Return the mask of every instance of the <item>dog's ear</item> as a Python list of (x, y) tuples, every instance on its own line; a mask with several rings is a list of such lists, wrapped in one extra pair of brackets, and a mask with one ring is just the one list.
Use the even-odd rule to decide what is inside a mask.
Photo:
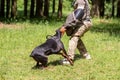
[(61, 38), (63, 34), (60, 30), (62, 28), (58, 28), (56, 31), (56, 34), (53, 36), (59, 36), (57, 37)]
[(46, 39), (50, 39), (52, 36), (53, 35), (48, 35), (47, 34)]
[(60, 31), (60, 28), (59, 28), (55, 30), (57, 31), (56, 32)]
[(56, 34), (61, 34), (60, 29), (60, 28), (56, 30)]

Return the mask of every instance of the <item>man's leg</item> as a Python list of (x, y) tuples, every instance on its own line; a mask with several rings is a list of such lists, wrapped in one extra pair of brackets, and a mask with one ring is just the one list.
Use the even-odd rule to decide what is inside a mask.
[[(78, 44), (78, 40), (79, 40), (79, 38), (81, 38), (84, 35), (84, 33), (86, 33), (89, 29), (91, 26), (89, 21), (88, 23), (86, 22), (86, 24), (81, 24), (81, 25), (79, 25), (80, 27), (79, 27), (74, 30), (73, 34), (71, 35), (71, 39), (69, 40), (69, 48), (68, 48), (68, 54), (70, 58), (73, 60), (74, 59), (74, 55), (75, 55), (75, 50)], [(83, 56), (85, 56), (86, 59), (91, 59), (90, 55), (89, 54), (87, 54), (87, 51), (84, 45), (84, 44), (81, 44), (81, 46), (84, 46), (82, 49), (79, 50), (85, 50), (86, 51), (84, 54), (82, 51), (81, 52), (83, 53)], [(63, 60), (63, 65), (65, 61), (65, 65), (67, 61), (66, 61), (66, 59), (65, 60)], [(83, 43), (83, 42), (82, 42)]]
[(74, 36), (72, 37), (71, 38), (69, 41), (68, 54), (70, 58), (70, 59), (74, 60), (75, 50), (77, 48), (77, 44), (79, 39), (79, 37)]
[[(81, 25), (81, 27), (76, 28), (71, 36), (70, 40), (69, 40), (68, 53), (70, 59), (74, 60), (75, 53), (75, 49), (76, 49), (78, 44), (78, 40), (79, 40), (81, 36), (83, 36), (86, 31), (86, 29), (84, 25)], [(63, 59), (62, 64), (69, 64), (69, 62), (65, 59)]]
[(82, 40), (80, 39), (79, 38), (77, 47), (79, 51), (82, 55), (83, 57), (87, 59), (91, 59), (91, 57), (86, 48)]
[(84, 57), (87, 59), (91, 59), (90, 55), (87, 50), (82, 40), (80, 39), (87, 31), (91, 28), (92, 24), (90, 21), (84, 21), (84, 23), (85, 24), (81, 25), (81, 27), (77, 29), (77, 32), (76, 30), (74, 35), (77, 36), (77, 34), (80, 38), (79, 38), (77, 47), (79, 51), (83, 56)]
[[(73, 60), (74, 60), (75, 50), (77, 48), (77, 44), (79, 39), (79, 37), (74, 36), (72, 37), (71, 37), (69, 41), (68, 54), (70, 59)], [(68, 60), (66, 58), (62, 60), (61, 63), (64, 64), (70, 64)]]

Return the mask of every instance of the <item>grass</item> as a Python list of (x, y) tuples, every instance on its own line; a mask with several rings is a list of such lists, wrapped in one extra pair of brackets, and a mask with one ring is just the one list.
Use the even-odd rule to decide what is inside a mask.
[[(120, 57), (120, 34), (120, 24), (118, 19), (111, 19), (107, 20), (101, 19), (103, 20), (97, 19), (93, 19), (93, 26), (90, 31), (87, 32), (82, 38), (86, 46), (92, 57), (92, 60), (87, 60), (80, 58), (80, 56), (77, 50), (76, 51), (76, 56), (74, 64), (74, 66), (66, 65), (61, 65), (59, 64), (59, 60), (63, 59), (63, 57), (58, 55), (53, 55), (49, 56), (48, 68), (43, 70), (36, 69), (36, 70), (30, 69), (35, 65), (35, 61), (31, 58), (29, 56), (34, 47), (35, 47), (42, 43), (46, 40), (45, 36), (49, 34), (52, 35), (54, 34), (56, 29), (57, 29), (61, 26), (63, 22), (58, 22), (60, 21), (54, 22), (39, 22), (35, 23), (34, 20), (31, 24), (29, 21), (22, 22), (18, 22), (11, 24), (3, 24), (3, 25), (0, 29), (0, 80), (120, 80), (120, 63), (119, 65)], [(65, 34), (62, 40), (65, 45), (66, 50), (68, 46), (68, 41), (69, 39)]]

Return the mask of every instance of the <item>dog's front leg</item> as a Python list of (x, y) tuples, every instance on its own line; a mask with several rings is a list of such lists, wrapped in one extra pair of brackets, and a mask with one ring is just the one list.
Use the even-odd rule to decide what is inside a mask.
[(72, 66), (73, 66), (73, 61), (70, 59), (65, 50), (62, 50), (62, 56), (64, 57), (69, 61)]

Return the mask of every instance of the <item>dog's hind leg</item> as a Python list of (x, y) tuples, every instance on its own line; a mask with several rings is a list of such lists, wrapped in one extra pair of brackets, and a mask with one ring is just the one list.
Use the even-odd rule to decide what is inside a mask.
[(36, 62), (36, 65), (33, 67), (31, 68), (35, 69), (40, 67), (39, 60), (38, 56), (33, 56), (33, 58)]
[(40, 61), (41, 63), (41, 67), (43, 68), (47, 67), (48, 58), (46, 57), (42, 57)]
[(36, 66), (40, 66), (38, 61), (36, 64)]

